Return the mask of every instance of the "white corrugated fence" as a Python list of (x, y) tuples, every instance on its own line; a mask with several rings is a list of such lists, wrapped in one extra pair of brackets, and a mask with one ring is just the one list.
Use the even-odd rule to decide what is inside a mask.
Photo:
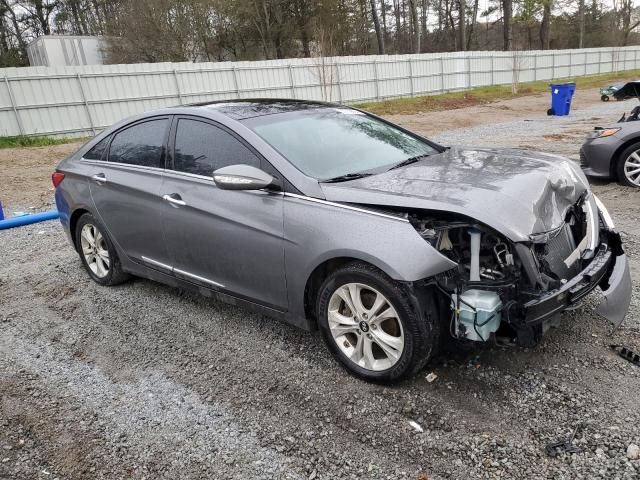
[(0, 69), (0, 136), (31, 135), (55, 135), (78, 136), (91, 135), (127, 116), (148, 110), (180, 104), (240, 98), (271, 97), (322, 100), (344, 103), (351, 103), (430, 94), (481, 86), (513, 83), (514, 75), (522, 82), (557, 79), (637, 69), (640, 46), (627, 47), (544, 51), (499, 52), (495, 51), (400, 55), (340, 57), (241, 62), (197, 63), (164, 63), (146, 64), (16, 68)]

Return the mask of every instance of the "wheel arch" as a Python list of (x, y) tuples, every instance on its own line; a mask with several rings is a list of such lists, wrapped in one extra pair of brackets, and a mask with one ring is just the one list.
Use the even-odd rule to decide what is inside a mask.
[(388, 265), (378, 259), (369, 257), (368, 255), (362, 255), (352, 252), (347, 253), (345, 252), (325, 258), (315, 266), (307, 277), (304, 290), (304, 310), (306, 318), (313, 321), (317, 321), (315, 313), (316, 301), (319, 289), (323, 281), (332, 273), (343, 266), (355, 262), (364, 262), (378, 269), (387, 275), (392, 278), (399, 279), (399, 274)]
[(91, 213), (87, 208), (83, 207), (79, 207), (74, 210), (70, 216), (69, 221), (69, 229), (74, 248), (78, 251), (78, 247), (76, 241), (76, 234), (75, 232), (77, 223), (81, 216), (87, 213)]
[(627, 140), (618, 147), (614, 153), (612, 157), (609, 168), (610, 168), (610, 177), (616, 180), (620, 180), (617, 174), (617, 165), (623, 152), (632, 145), (637, 143), (640, 144), (640, 137), (634, 137)]

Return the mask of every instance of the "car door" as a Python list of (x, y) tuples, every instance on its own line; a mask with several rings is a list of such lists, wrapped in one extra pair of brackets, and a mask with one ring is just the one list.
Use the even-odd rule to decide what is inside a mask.
[(92, 165), (93, 172), (89, 178), (91, 195), (97, 212), (112, 238), (131, 259), (156, 267), (167, 262), (167, 252), (163, 241), (160, 220), (162, 200), (159, 196), (166, 155), (168, 134), (170, 129), (170, 117), (155, 117), (126, 126), (109, 137), (109, 145), (99, 161), (94, 158), (83, 159)]
[(212, 172), (217, 169), (232, 164), (246, 164), (268, 170), (267, 162), (241, 139), (224, 127), (197, 117), (176, 117), (172, 131), (172, 168), (166, 171), (162, 186), (162, 194), (165, 200), (162, 217), (162, 223), (166, 244), (171, 256), (175, 274), (193, 282), (224, 291), (284, 311), (287, 305), (284, 266), (283, 224), (283, 196), (281, 192), (265, 191), (233, 191), (220, 189), (213, 183)]

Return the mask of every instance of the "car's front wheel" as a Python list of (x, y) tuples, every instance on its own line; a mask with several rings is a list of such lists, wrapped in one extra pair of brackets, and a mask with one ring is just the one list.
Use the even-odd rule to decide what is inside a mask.
[(406, 286), (391, 279), (385, 274), (369, 264), (357, 262), (346, 265), (330, 274), (321, 286), (317, 301), (319, 327), (331, 352), (344, 366), (358, 377), (371, 381), (391, 383), (403, 379), (422, 368), (432, 356), (438, 341), (438, 324), (435, 317), (434, 303), (427, 300), (428, 305), (419, 304)]
[(625, 185), (638, 188), (640, 185), (640, 141), (630, 146), (622, 152), (617, 161), (616, 168), (616, 172), (618, 180)]
[(85, 268), (93, 280), (100, 285), (109, 286), (121, 283), (129, 278), (129, 275), (123, 271), (116, 251), (111, 241), (107, 235), (104, 226), (94, 216), (89, 213), (85, 213), (78, 220), (75, 231), (76, 241), (76, 246), (82, 262)]

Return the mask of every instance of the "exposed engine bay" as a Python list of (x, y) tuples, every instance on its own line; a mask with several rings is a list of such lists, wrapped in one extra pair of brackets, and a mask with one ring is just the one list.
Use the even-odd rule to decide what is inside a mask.
[(485, 342), (498, 337), (516, 341), (522, 345), (532, 345), (542, 336), (544, 325), (531, 326), (526, 322), (525, 305), (559, 289), (583, 270), (594, 255), (596, 238), (591, 230), (600, 228), (596, 217), (589, 219), (592, 212), (583, 198), (566, 212), (565, 222), (554, 230), (531, 236), (530, 242), (514, 243), (496, 231), (471, 219), (460, 218), (455, 220), (434, 215), (409, 214), (409, 219), (420, 235), (442, 254), (457, 263), (457, 267), (428, 280), (444, 295), (451, 313), (450, 334), (457, 339)]

